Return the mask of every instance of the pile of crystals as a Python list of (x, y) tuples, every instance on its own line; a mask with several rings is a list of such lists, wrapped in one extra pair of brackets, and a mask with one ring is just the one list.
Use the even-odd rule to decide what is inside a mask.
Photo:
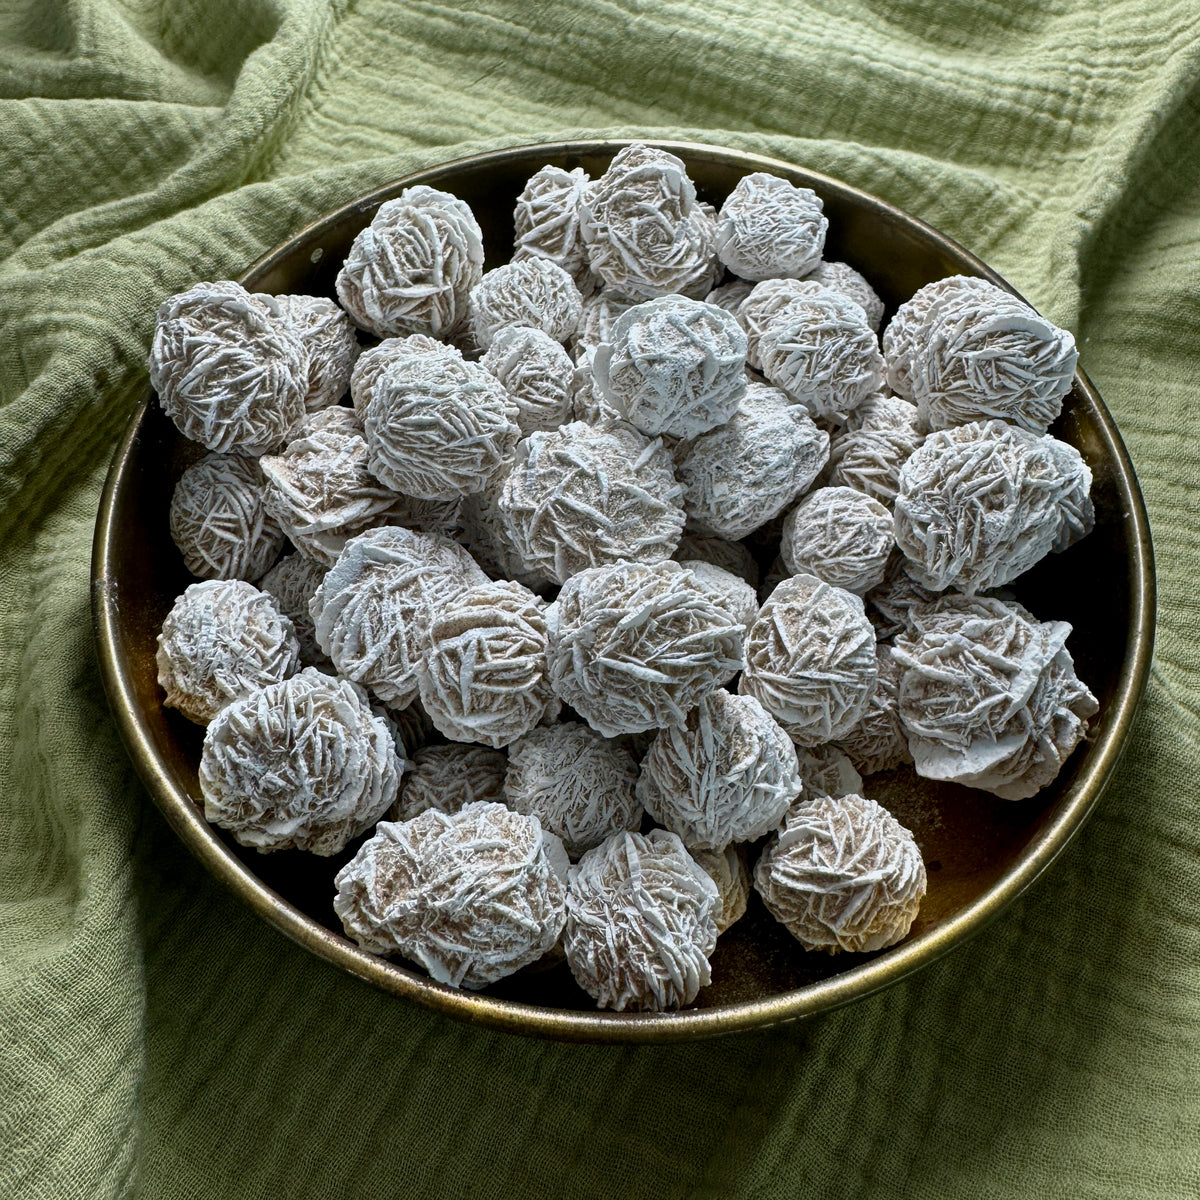
[(180, 478), (170, 509), (171, 533), (195, 582), (178, 600), (162, 629), (158, 659), (166, 703), (206, 729), (200, 772), (206, 818), (249, 847), (336, 855), (369, 832), (337, 876), (334, 907), (350, 937), (375, 954), (403, 956), (445, 984), (479, 989), (540, 959), (562, 962), (601, 1007), (656, 1011), (690, 1004), (708, 982), (715, 939), (744, 914), (751, 888), (807, 951), (878, 951), (908, 934), (927, 886), (915, 836), (870, 797), (862, 778), (911, 762), (917, 773), (1020, 800), (1049, 784), (1082, 738), (1098, 704), (1073, 670), (1066, 623), (1039, 620), (999, 588), (1090, 530), (1090, 473), (1076, 449), (1047, 434), (1071, 386), (1076, 357), (1072, 337), (990, 282), (958, 276), (930, 283), (900, 307), (878, 339), (884, 304), (856, 269), (823, 259), (827, 222), (815, 193), (768, 174), (748, 174), (715, 212), (674, 155), (639, 143), (622, 150), (599, 179), (547, 165), (529, 180), (517, 203), (512, 261), (484, 272), (481, 227), (461, 199), (421, 185), (382, 205), (355, 241), (337, 279), (338, 299), (252, 294), (233, 282), (201, 283), (161, 305), (150, 359), (153, 387), (178, 430), (208, 450)]

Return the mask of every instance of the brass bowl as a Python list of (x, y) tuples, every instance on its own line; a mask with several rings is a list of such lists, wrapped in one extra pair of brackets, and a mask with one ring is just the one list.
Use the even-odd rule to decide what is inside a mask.
[[(168, 502), (181, 470), (203, 452), (182, 438), (147, 394), (114, 457), (98, 515), (93, 558), (93, 614), (103, 680), (122, 736), (148, 790), (183, 841), (210, 871), (278, 929), (316, 954), (375, 985), (463, 1020), (521, 1033), (568, 1040), (645, 1042), (697, 1038), (807, 1017), (875, 992), (943, 955), (995, 917), (1048, 867), (1091, 812), (1121, 753), (1148, 675), (1152, 651), (1155, 589), (1150, 533), (1139, 487), (1118, 431), (1095, 389), (1081, 372), (1054, 432), (1080, 449), (1095, 475), (1096, 530), (1067, 552), (1043, 560), (1014, 590), (1038, 617), (1072, 622), (1070, 645), (1080, 675), (1102, 704), (1090, 736), (1066, 764), (1054, 785), (1027, 802), (1003, 802), (984, 793), (918, 779), (908, 768), (871, 777), (866, 789), (915, 833), (929, 871), (929, 891), (913, 929), (902, 943), (876, 954), (831, 956), (804, 952), (752, 896), (750, 912), (721, 939), (713, 957), (713, 982), (687, 1011), (657, 1014), (598, 1013), (563, 966), (530, 968), (480, 993), (448, 988), (398, 963), (369, 954), (344, 937), (331, 907), (333, 875), (350, 853), (328, 860), (292, 851), (260, 856), (206, 823), (196, 777), (203, 731), (162, 706), (155, 665), (156, 635), (175, 598), (191, 581), (168, 533)], [(489, 266), (505, 261), (511, 252), (513, 203), (528, 177), (547, 162), (599, 175), (622, 142), (544, 144), (471, 157), (408, 177), (318, 220), (259, 261), (241, 279), (250, 290), (334, 295), (334, 278), (353, 239), (381, 203), (417, 182), (452, 191), (472, 205), (483, 231)], [(831, 222), (826, 257), (849, 262), (868, 277), (891, 311), (926, 282), (955, 273), (979, 275), (1009, 286), (977, 258), (921, 221), (853, 187), (782, 162), (702, 145), (662, 143), (685, 160), (701, 197), (718, 206), (743, 174), (761, 169), (817, 191)]]

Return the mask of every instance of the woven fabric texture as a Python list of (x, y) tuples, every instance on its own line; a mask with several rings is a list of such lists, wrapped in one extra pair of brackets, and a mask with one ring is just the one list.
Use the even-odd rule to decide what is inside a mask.
[[(1197, 352), (1200, 347), (1200, 3), (1138, 0), (556, 0), (454, 4), (432, 0), (0, 0), (0, 1195), (5, 1197), (306, 1198), (713, 1197), (1162, 1198), (1200, 1195), (1200, 640)], [(99, 493), (114, 444), (146, 384), (145, 358), (158, 301), (198, 279), (229, 277), (319, 213), (402, 174), (482, 147), (605, 134), (677, 137), (755, 150), (838, 176), (920, 215), (980, 254), (1079, 340), (1083, 363), (1116, 414), (1145, 487), (1158, 553), (1160, 596), (1156, 666), (1127, 757), (1093, 819), (1050, 873), (979, 938), (901, 985), (820, 1020), (731, 1039), (665, 1048), (584, 1048), (534, 1042), (465, 1027), (370, 989), (289, 944), (211, 881), (175, 839), (133, 775), (100, 688), (89, 621), (89, 550)]]

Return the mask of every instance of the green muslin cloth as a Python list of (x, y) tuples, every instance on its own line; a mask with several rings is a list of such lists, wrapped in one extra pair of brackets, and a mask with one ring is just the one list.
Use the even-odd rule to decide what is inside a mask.
[[(1200, 1195), (1200, 654), (1199, 548), (1200, 2), (1124, 0), (583, 0), (457, 4), (436, 0), (5, 0), (0, 5), (0, 948), (0, 1198), (597, 1198), (1183, 1198)], [(295, 948), (212, 882), (172, 835), (132, 773), (99, 685), (89, 618), (89, 550), (99, 493), (113, 447), (146, 383), (145, 358), (158, 301), (196, 280), (229, 277), (316, 215), (402, 174), (482, 147), (605, 134), (685, 138), (764, 152), (844, 179), (931, 221), (983, 257), (1078, 338), (1082, 361), (1115, 413), (1141, 476), (1156, 537), (1161, 591), (1156, 666), (1127, 757), (1094, 818), (1046, 878), (971, 944), (885, 993), (808, 1023), (721, 1040), (660, 1048), (587, 1048), (542, 1043), (465, 1027), (373, 990)]]

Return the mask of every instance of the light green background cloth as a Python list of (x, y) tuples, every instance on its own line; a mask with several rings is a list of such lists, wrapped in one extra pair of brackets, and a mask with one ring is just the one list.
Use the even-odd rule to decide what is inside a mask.
[[(1113, 0), (659, 0), (494, 1), (466, 6), (428, 0), (0, 0), (0, 839), (0, 1196), (208, 1198), (775, 1197), (1170, 1198), (1200, 1195), (1200, 551), (1200, 400), (1200, 4)], [(197, 279), (229, 277), (316, 215), (408, 171), (487, 146), (608, 133), (684, 137), (764, 152), (840, 177), (920, 215), (972, 248), (1079, 338), (1082, 361), (1115, 413), (1143, 480), (1156, 539), (1161, 591), (1156, 666), (1127, 758), (1094, 818), (1046, 878), (971, 944), (886, 993), (809, 1023), (708, 1043), (640, 1049), (562, 1047), (471, 1029), (372, 990), (294, 948), (209, 880), (167, 828), (132, 774), (99, 686), (89, 620), (89, 549), (99, 492), (114, 443), (146, 383), (144, 362), (157, 302)]]

